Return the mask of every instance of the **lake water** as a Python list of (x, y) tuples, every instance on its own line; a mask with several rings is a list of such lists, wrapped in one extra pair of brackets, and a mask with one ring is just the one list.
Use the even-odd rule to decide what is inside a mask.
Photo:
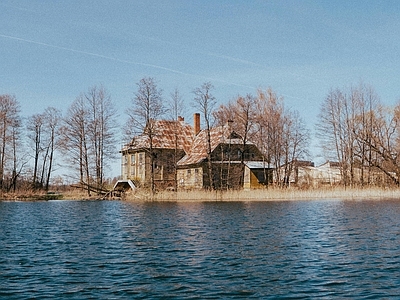
[(0, 299), (6, 299), (252, 299), (376, 299), (399, 298), (400, 291), (400, 201), (352, 201), (324, 200), (320, 201), (180, 203), (131, 203), (120, 201), (59, 201), (37, 202), (0, 202)]

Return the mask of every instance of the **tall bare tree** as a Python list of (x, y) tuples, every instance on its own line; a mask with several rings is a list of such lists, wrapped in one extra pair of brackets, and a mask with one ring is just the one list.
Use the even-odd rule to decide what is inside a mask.
[(374, 121), (372, 120), (378, 111), (379, 103), (377, 97), (372, 88), (361, 83), (358, 87), (353, 87), (349, 90), (337, 89), (330, 91), (322, 104), (317, 125), (317, 136), (322, 144), (322, 148), (329, 159), (331, 157), (340, 163), (343, 183), (346, 186), (358, 184), (364, 185), (365, 177), (365, 168), (367, 171), (367, 182), (370, 182), (370, 176), (372, 169), (372, 142), (373, 138), (380, 134), (377, 130), (374, 134)]
[(282, 151), (284, 171), (283, 176), (285, 183), (287, 184), (290, 177), (297, 162), (301, 159), (309, 155), (308, 150), (308, 146), (310, 138), (310, 134), (299, 114), (297, 111), (290, 111), (286, 110), (284, 115), (282, 124), (283, 126)]
[(282, 181), (281, 168), (283, 153), (282, 151), (283, 147), (283, 121), (284, 111), (283, 98), (278, 96), (272, 89), (265, 90), (267, 91), (258, 90), (257, 103), (257, 119), (258, 135), (256, 140), (260, 149), (263, 149), (266, 159), (267, 157), (268, 167), (274, 166), (277, 183)]
[(374, 167), (372, 163), (373, 151), (371, 150), (372, 136), (374, 122), (375, 112), (380, 110), (379, 107), (380, 105), (378, 97), (372, 87), (364, 84), (361, 84), (355, 88), (352, 88), (351, 95), (355, 104), (355, 116), (352, 122), (353, 126), (353, 133), (355, 137), (355, 143), (353, 151), (355, 164), (361, 170), (360, 181), (361, 186), (372, 184), (372, 179), (371, 175)]
[[(247, 158), (248, 155), (247, 150), (247, 146), (250, 139), (255, 130), (256, 116), (256, 106), (255, 97), (248, 93), (245, 97), (239, 96), (231, 101), (226, 105), (221, 105), (214, 115), (220, 125), (228, 125), (230, 131), (238, 134), (241, 138), (240, 153), (240, 158), (242, 171), (240, 173), (239, 184), (243, 187), (244, 173), (244, 162)], [(227, 186), (229, 189), (230, 175), (230, 164), (228, 162), (227, 179)], [(229, 161), (230, 162), (230, 148), (227, 153)]]
[(51, 177), (54, 167), (54, 157), (58, 144), (58, 137), (59, 137), (58, 133), (61, 123), (62, 116), (61, 111), (53, 107), (49, 107), (44, 111), (44, 116), (46, 132), (45, 156), (44, 157), (43, 166), (47, 166), (42, 170), (47, 170), (47, 174), (44, 174), (44, 171), (42, 177), (45, 177), (44, 188), (47, 191), (49, 188)]
[(377, 169), (384, 173), (392, 182), (398, 186), (400, 185), (400, 155), (400, 103), (393, 108), (385, 107), (381, 104), (373, 110), (369, 112), (367, 117), (371, 122), (368, 126), (368, 130), (364, 130), (363, 128), (356, 130), (356, 136), (360, 143), (364, 143), (367, 148), (371, 153), (369, 156), (369, 163), (372, 167)]
[(89, 197), (92, 190), (99, 192), (104, 189), (104, 179), (107, 162), (115, 157), (116, 147), (116, 131), (117, 127), (116, 118), (116, 110), (111, 98), (103, 86), (94, 86), (85, 93), (80, 95), (72, 104), (69, 108), (64, 121), (63, 130), (62, 149), (73, 168), (78, 169), (80, 184), (87, 190)]
[(349, 108), (346, 94), (338, 89), (330, 91), (321, 106), (320, 113), (318, 116), (318, 122), (316, 126), (317, 131), (317, 135), (320, 139), (322, 148), (326, 157), (331, 157), (340, 163), (343, 182), (345, 186), (349, 184), (348, 175), (349, 149), (353, 146), (348, 144), (350, 133), (348, 129), (347, 114), (346, 108)]
[(204, 83), (193, 91), (194, 95), (194, 103), (197, 108), (203, 116), (204, 122), (207, 138), (207, 169), (209, 184), (210, 189), (214, 190), (215, 188), (213, 177), (212, 163), (211, 158), (211, 130), (213, 119), (213, 111), (215, 107), (216, 103), (216, 99), (211, 92), (214, 87), (210, 82)]
[(89, 113), (86, 107), (83, 95), (81, 95), (75, 99), (68, 109), (67, 113), (63, 120), (63, 127), (61, 131), (62, 132), (61, 147), (63, 153), (69, 166), (73, 169), (77, 170), (79, 174), (79, 181), (82, 186), (86, 188), (89, 197), (91, 195), (91, 191), (90, 187), (91, 183), (91, 179), (89, 154), (88, 129), (88, 115)]
[(153, 194), (155, 192), (154, 165), (155, 161), (154, 140), (158, 133), (157, 123), (156, 121), (166, 113), (166, 108), (163, 102), (162, 91), (157, 85), (156, 80), (150, 77), (144, 77), (137, 84), (138, 89), (132, 100), (132, 106), (127, 109), (128, 119), (126, 126), (126, 134), (131, 137), (135, 135), (142, 134), (147, 137), (149, 145), (148, 152), (150, 163), (150, 188)]
[(177, 122), (179, 122), (179, 117), (182, 117), (184, 110), (185, 105), (182, 96), (176, 87), (173, 92), (170, 94), (170, 98), (168, 110), (170, 119), (174, 121), (174, 145), (175, 143), (174, 152), (174, 159), (173, 163), (174, 175), (174, 191), (177, 191), (178, 187), (177, 172), (178, 148), (180, 134), (179, 133), (180, 127)]
[(22, 121), (18, 115), (13, 121), (11, 128), (11, 135), (12, 163), (12, 174), (9, 185), (8, 184), (7, 191), (13, 190), (11, 191), (15, 192), (17, 188), (17, 180), (21, 173), (25, 165), (28, 163), (28, 159), (26, 159), (19, 153), (22, 153), (21, 149), (23, 148), (23, 144), (21, 140), (22, 130), (21, 132), (22, 125)]
[(39, 161), (40, 155), (42, 151), (42, 139), (44, 123), (44, 119), (42, 114), (34, 114), (28, 118), (27, 128), (28, 134), (28, 138), (31, 142), (31, 148), (33, 151), (33, 165), (34, 163), (32, 178), (32, 187), (35, 189), (39, 187), (39, 167), (40, 169)]
[[(16, 164), (11, 162), (15, 162), (17, 148), (16, 145), (16, 140), (18, 137), (21, 124), (20, 113), (20, 107), (18, 102), (14, 96), (6, 94), (0, 96), (0, 190), (6, 189), (5, 183), (6, 177), (11, 177)], [(13, 170), (8, 169), (10, 163), (14, 166), (10, 168)]]
[(261, 149), (265, 156), (269, 167), (273, 166), (275, 170), (275, 180), (280, 186), (285, 186), (292, 172), (295, 163), (308, 155), (308, 150), (309, 132), (305, 126), (297, 111), (292, 111), (284, 108), (284, 99), (276, 94), (271, 88), (265, 91), (259, 90), (256, 100), (256, 113), (255, 132), (253, 139), (257, 141), (257, 146)]
[(111, 97), (103, 86), (93, 86), (84, 95), (86, 100), (88, 112), (88, 134), (89, 138), (93, 164), (96, 188), (101, 189), (103, 188), (105, 172), (104, 171), (108, 161), (115, 157), (116, 129), (116, 114), (117, 114), (115, 106), (111, 100)]
[(33, 153), (33, 165), (34, 163), (32, 178), (32, 184), (34, 188), (43, 188), (48, 191), (52, 172), (53, 172), (54, 162), (54, 156), (58, 137), (57, 133), (60, 125), (61, 116), (61, 112), (57, 109), (53, 107), (49, 107), (42, 113), (33, 115), (28, 118), (27, 131)]

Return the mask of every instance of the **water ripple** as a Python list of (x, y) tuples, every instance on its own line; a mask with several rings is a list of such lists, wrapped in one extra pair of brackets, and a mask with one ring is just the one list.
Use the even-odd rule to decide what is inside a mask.
[(334, 299), (363, 298), (367, 299), (396, 298), (400, 293), (400, 245), (398, 241), (400, 230), (400, 201), (324, 201), (229, 203), (131, 203), (115, 201), (57, 201), (26, 203), (0, 202), (0, 299), (91, 299), (162, 299), (167, 298), (190, 299)]

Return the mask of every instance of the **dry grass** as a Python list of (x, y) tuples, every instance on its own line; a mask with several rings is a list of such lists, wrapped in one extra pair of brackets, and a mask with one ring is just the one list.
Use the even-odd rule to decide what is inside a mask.
[(63, 199), (63, 195), (61, 194), (56, 193), (52, 194), (43, 192), (29, 191), (17, 191), (19, 192), (7, 193), (1, 193), (0, 196), (0, 200), (15, 201), (21, 201), (50, 200), (54, 200), (54, 199), (58, 200)]
[[(272, 188), (261, 190), (257, 190), (245, 191), (241, 190), (235, 191), (207, 191), (203, 190), (183, 191), (174, 192), (168, 191), (161, 191), (152, 196), (148, 190), (138, 190), (133, 193), (126, 194), (124, 199), (128, 201), (164, 201), (187, 202), (238, 201), (283, 201), (306, 200), (332, 199), (355, 200), (367, 200), (400, 199), (400, 189), (368, 188), (350, 188), (336, 187), (332, 188), (309, 189), (303, 190), (295, 188), (285, 188), (287, 189)], [(12, 201), (53, 200), (51, 199), (81, 200), (92, 200), (102, 198), (94, 193), (90, 198), (85, 191), (77, 189), (64, 190), (61, 195), (48, 195), (44, 193), (37, 193), (30, 191), (25, 191), (16, 193), (0, 194), (0, 199)]]
[(148, 191), (138, 191), (132, 194), (126, 195), (126, 200), (131, 201), (167, 201), (190, 202), (223, 201), (282, 201), (328, 199), (359, 200), (386, 199), (400, 199), (400, 189), (364, 188), (365, 189), (355, 188), (328, 188), (301, 190), (294, 188), (281, 189), (273, 188), (261, 190), (243, 191), (182, 191), (174, 192), (164, 191), (156, 193), (153, 197)]
[(90, 197), (88, 197), (87, 192), (77, 189), (70, 188), (72, 189), (65, 190), (61, 192), (51, 192), (47, 193), (43, 191), (25, 190), (18, 191), (11, 193), (0, 193), (0, 200), (13, 201), (21, 201), (54, 200), (60, 200), (64, 199), (69, 200), (84, 200), (97, 199), (101, 196), (94, 194)]

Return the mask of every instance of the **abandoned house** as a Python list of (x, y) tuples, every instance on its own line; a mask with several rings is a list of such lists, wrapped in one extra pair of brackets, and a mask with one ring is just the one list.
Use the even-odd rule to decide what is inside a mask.
[[(179, 117), (177, 121), (156, 121), (157, 134), (153, 137), (153, 157), (154, 183), (156, 187), (161, 189), (177, 187), (181, 189), (201, 189), (210, 187), (208, 156), (208, 131), (200, 129), (200, 114), (196, 113), (194, 117), (194, 123), (193, 127), (184, 122), (183, 118)], [(241, 136), (230, 130), (230, 126), (218, 126), (210, 130), (211, 152), (211, 164), (212, 184), (216, 189), (243, 188), (247, 189), (264, 187), (267, 183), (272, 182), (272, 170), (267, 168), (260, 151), (253, 143), (249, 142), (244, 146)], [(139, 135), (121, 150), (122, 156), (122, 180), (131, 180), (138, 184), (149, 186), (151, 170), (149, 152), (149, 138), (145, 135)]]
[[(155, 121), (154, 127), (157, 128), (152, 141), (154, 183), (156, 188), (163, 188), (174, 187), (176, 182), (175, 177), (175, 163), (185, 155), (190, 149), (194, 135), (193, 128), (185, 122), (183, 118), (179, 117), (177, 121), (159, 120)], [(123, 147), (121, 151), (122, 156), (121, 171), (123, 180), (132, 180), (137, 185), (148, 186), (151, 180), (150, 149), (149, 137), (143, 134), (133, 138), (131, 142)]]
[[(190, 151), (177, 163), (177, 175), (178, 187), (181, 189), (191, 189), (210, 188), (212, 184), (216, 189), (222, 189), (243, 188), (247, 189), (264, 187), (267, 183), (272, 181), (272, 170), (266, 169), (266, 164), (263, 160), (263, 156), (255, 144), (248, 142), (243, 146), (243, 138), (231, 130), (229, 125), (213, 127), (208, 134), (208, 130), (202, 130), (197, 133), (195, 137)], [(208, 139), (210, 140), (211, 160), (211, 177), (209, 172), (208, 153)], [(195, 119), (195, 124), (201, 121)], [(195, 116), (195, 118), (199, 118), (199, 115)]]

